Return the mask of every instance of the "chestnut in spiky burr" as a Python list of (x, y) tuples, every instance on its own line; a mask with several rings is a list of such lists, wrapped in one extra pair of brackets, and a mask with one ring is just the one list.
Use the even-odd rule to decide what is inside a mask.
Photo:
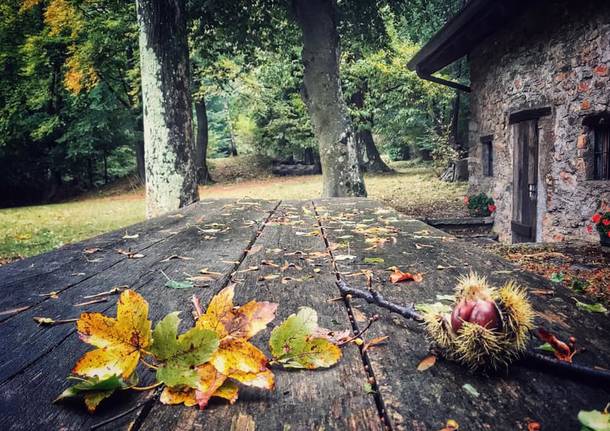
[(533, 310), (526, 297), (525, 291), (512, 282), (508, 283), (499, 290), (490, 287), (486, 279), (473, 272), (459, 279), (456, 288), (456, 296), (454, 309), (450, 315), (429, 314), (424, 319), (429, 337), (448, 357), (472, 368), (497, 368), (507, 364), (517, 357), (525, 348), (529, 332), (533, 324)]

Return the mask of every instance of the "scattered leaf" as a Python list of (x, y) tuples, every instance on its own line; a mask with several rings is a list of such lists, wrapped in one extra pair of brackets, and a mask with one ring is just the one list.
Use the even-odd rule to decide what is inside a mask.
[(550, 277), (549, 280), (554, 283), (561, 283), (564, 281), (565, 277), (563, 273), (561, 272), (557, 273), (553, 272)]
[(446, 295), (442, 294), (437, 294), (436, 297), (436, 299), (440, 301), (444, 301), (455, 302), (455, 296), (450, 294)]
[(560, 360), (565, 362), (572, 363), (572, 358), (578, 352), (572, 349), (569, 345), (559, 339), (554, 335), (548, 331), (543, 328), (539, 328), (534, 334), (542, 341), (548, 343), (551, 347), (556, 358)]
[(77, 322), (79, 320), (77, 319), (66, 319), (56, 320), (51, 318), (45, 317), (33, 317), (33, 320), (37, 323), (42, 326), (52, 326), (57, 324), (61, 324)]
[(167, 262), (171, 260), (193, 260), (193, 258), (189, 257), (182, 256), (176, 255), (172, 255), (160, 261), (161, 262)]
[(96, 377), (90, 377), (86, 379), (72, 377), (71, 379), (79, 382), (63, 391), (54, 401), (55, 402), (68, 398), (78, 397), (82, 396), (89, 412), (93, 414), (100, 402), (112, 395), (116, 389), (127, 389), (130, 385), (115, 374), (103, 379)]
[(419, 273), (414, 274), (402, 272), (397, 268), (395, 268), (393, 273), (390, 276), (390, 283), (397, 283), (407, 281), (412, 281), (419, 282), (423, 281), (423, 276)]
[(88, 255), (93, 254), (99, 251), (101, 251), (101, 249), (96, 247), (91, 247), (93, 248), (85, 248), (83, 251), (84, 254)]
[(415, 309), (423, 313), (439, 314), (448, 313), (452, 311), (452, 307), (451, 306), (437, 302), (432, 304), (424, 303), (415, 305)]
[(467, 383), (462, 386), (462, 387), (464, 390), (474, 397), (479, 397), (480, 395), (480, 394), (471, 384)]
[(368, 258), (364, 258), (363, 263), (368, 264), (382, 264), (384, 263), (384, 259), (383, 258), (375, 257), (366, 257)]
[(456, 421), (452, 419), (448, 419), (444, 428), (439, 431), (455, 431), (459, 429), (459, 423)]
[(421, 244), (416, 242), (415, 244), (415, 248), (419, 250), (419, 249), (426, 248), (434, 248), (434, 246), (432, 245), (425, 244)]
[(555, 349), (547, 342), (544, 343), (536, 347), (534, 347), (538, 350), (546, 351), (547, 352), (554, 353), (555, 351)]
[(148, 319), (148, 303), (136, 292), (126, 289), (120, 296), (117, 307), (117, 318), (106, 317), (100, 313), (83, 313), (77, 323), (77, 327), (81, 340), (98, 348), (88, 352), (79, 359), (73, 370), (75, 374), (103, 379), (116, 375), (128, 378), (134, 371), (138, 363), (141, 351), (148, 348), (151, 342), (151, 323)]
[(343, 261), (356, 259), (356, 256), (348, 254), (344, 254), (342, 255), (338, 255), (334, 256), (334, 260), (337, 261)]
[(123, 291), (129, 287), (127, 285), (123, 285), (121, 286), (117, 286), (107, 291), (96, 294), (89, 295), (82, 297), (85, 299), (89, 299), (107, 296), (116, 294), (120, 294)]
[(307, 307), (301, 307), (297, 314), (292, 314), (280, 325), (273, 329), (269, 343), (271, 352), (275, 362), (281, 363), (285, 368), (303, 368), (312, 369), (333, 366), (341, 357), (341, 349), (326, 337), (317, 336), (316, 334), (332, 332), (318, 327), (318, 319), (316, 311)]
[(535, 421), (529, 421), (527, 425), (528, 429), (528, 431), (539, 431), (541, 430), (541, 426), (539, 422)]
[(127, 234), (127, 233), (121, 238), (124, 239), (135, 239), (139, 238), (139, 234)]
[(363, 386), (363, 391), (367, 394), (373, 394), (377, 392), (374, 389), (372, 384), (368, 382), (365, 382)]
[(582, 302), (577, 299), (573, 297), (572, 299), (574, 299), (576, 303), (577, 308), (581, 310), (586, 311), (592, 313), (601, 313), (606, 314), (609, 312), (608, 311), (604, 305), (600, 303), (589, 304)]
[(578, 414), (578, 419), (581, 424), (582, 425), (594, 431), (610, 431), (610, 415), (607, 410), (608, 410), (608, 405), (605, 411), (601, 412), (597, 410), (585, 411), (581, 410)]
[(362, 352), (363, 353), (370, 349), (371, 348), (378, 346), (382, 344), (388, 339), (389, 339), (389, 336), (379, 336), (381, 337), (377, 337), (373, 338), (365, 343), (363, 347)]
[(194, 283), (192, 281), (188, 280), (181, 281), (173, 280), (169, 279), (165, 284), (165, 287), (175, 289), (185, 289), (192, 288), (194, 287)]
[(417, 367), (418, 371), (422, 372), (430, 368), (435, 365), (437, 358), (435, 355), (430, 354), (420, 361), (420, 362)]

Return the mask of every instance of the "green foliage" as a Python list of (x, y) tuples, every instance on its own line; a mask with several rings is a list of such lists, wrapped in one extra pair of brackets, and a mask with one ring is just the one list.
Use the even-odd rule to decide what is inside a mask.
[(494, 200), (490, 197), (484, 193), (480, 193), (466, 198), (466, 204), (470, 215), (474, 217), (487, 217), (491, 215), (495, 211), (495, 207)]

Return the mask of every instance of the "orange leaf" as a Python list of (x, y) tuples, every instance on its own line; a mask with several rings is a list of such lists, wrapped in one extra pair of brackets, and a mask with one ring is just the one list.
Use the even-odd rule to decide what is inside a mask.
[(405, 281), (411, 281), (422, 282), (423, 278), (422, 274), (418, 273), (414, 274), (408, 273), (403, 272), (396, 268), (395, 268), (393, 273), (390, 275), (390, 279), (391, 283), (397, 283)]
[(372, 347), (376, 346), (382, 343), (388, 339), (389, 339), (389, 336), (380, 336), (382, 337), (377, 337), (372, 339), (365, 343), (365, 344), (362, 351), (363, 353), (365, 352)]
[(541, 430), (541, 426), (539, 422), (534, 421), (530, 421), (527, 426), (528, 431), (539, 431)]
[(536, 333), (536, 336), (542, 341), (549, 343), (552, 347), (554, 351), (555, 357), (560, 360), (565, 362), (572, 363), (572, 358), (575, 353), (567, 344), (560, 340), (555, 336), (548, 331), (542, 328), (539, 328)]
[(422, 372), (430, 368), (435, 365), (437, 358), (435, 355), (428, 355), (418, 364), (417, 369), (417, 370)]

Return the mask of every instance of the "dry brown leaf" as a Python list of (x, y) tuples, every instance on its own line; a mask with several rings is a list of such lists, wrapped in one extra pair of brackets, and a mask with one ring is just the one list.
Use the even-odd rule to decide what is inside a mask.
[(435, 365), (437, 358), (435, 355), (428, 355), (418, 364), (417, 369), (418, 371), (422, 372), (430, 368)]
[(83, 253), (87, 255), (95, 253), (99, 251), (101, 251), (101, 249), (96, 247), (91, 247), (93, 248), (85, 248), (83, 251)]
[(354, 307), (352, 310), (353, 314), (354, 317), (357, 322), (364, 322), (368, 320), (365, 314), (357, 308)]
[(369, 349), (378, 346), (383, 343), (390, 338), (388, 337), (390, 336), (379, 336), (381, 337), (376, 337), (370, 340), (365, 343), (362, 351), (363, 353), (367, 351)]

